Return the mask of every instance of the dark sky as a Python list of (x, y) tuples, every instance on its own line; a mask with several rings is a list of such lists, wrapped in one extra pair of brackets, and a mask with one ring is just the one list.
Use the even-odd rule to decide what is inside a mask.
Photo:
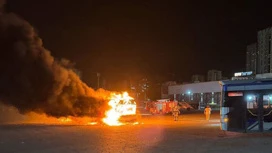
[(218, 69), (223, 71), (223, 75), (230, 76), (235, 72), (244, 70), (245, 66), (245, 61), (246, 45), (256, 41), (256, 35), (258, 30), (271, 26), (272, 24), (271, 2), (258, 0), (254, 1), (244, 0), (229, 1), (231, 0), (203, 1), (161, 0), (126, 0), (122, 1), (116, 0), (112, 1), (96, 0), (98, 1), (86, 0), (75, 1), (63, 0), (7, 0), (7, 11), (14, 12), (29, 22), (36, 28), (44, 43), (45, 48), (49, 49), (56, 58), (66, 58), (76, 63), (76, 68), (83, 72), (83, 80), (87, 82), (95, 79), (95, 72), (100, 72), (105, 79), (112, 81), (119, 81), (124, 79), (142, 76), (147, 76), (153, 79), (161, 76), (168, 77), (175, 73), (175, 79), (188, 81), (193, 74), (202, 74), (206, 76), (207, 70), (212, 69)]

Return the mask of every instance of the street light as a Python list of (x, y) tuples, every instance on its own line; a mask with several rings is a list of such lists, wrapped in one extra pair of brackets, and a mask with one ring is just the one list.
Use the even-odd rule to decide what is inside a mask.
[(248, 96), (247, 97), (248, 100), (252, 100), (253, 97), (250, 95)]
[(191, 100), (191, 91), (187, 91), (187, 93), (189, 96), (189, 103)]

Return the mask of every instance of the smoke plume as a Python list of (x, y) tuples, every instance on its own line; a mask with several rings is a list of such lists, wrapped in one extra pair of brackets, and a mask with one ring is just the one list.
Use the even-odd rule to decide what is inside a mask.
[(6, 2), (6, 0), (0, 0), (0, 7), (4, 7), (3, 6)]
[(111, 93), (103, 90), (96, 91), (90, 88), (84, 83), (80, 79), (71, 66), (72, 64), (67, 60), (57, 60), (52, 56), (50, 52), (43, 47), (42, 41), (35, 32), (32, 26), (26, 21), (11, 13), (0, 13), (0, 49), (1, 53), (0, 58), (0, 100), (6, 104), (16, 107), (20, 113), (36, 112), (41, 113), (56, 117), (67, 116), (96, 116), (104, 106), (106, 97)]

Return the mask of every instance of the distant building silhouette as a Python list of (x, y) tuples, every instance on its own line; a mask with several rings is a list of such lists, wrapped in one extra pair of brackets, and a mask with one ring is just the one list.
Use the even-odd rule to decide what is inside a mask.
[(161, 98), (168, 98), (168, 87), (174, 85), (178, 84), (174, 81), (170, 81), (163, 83), (161, 86)]
[(271, 27), (258, 31), (257, 36), (257, 43), (254, 43), (247, 46), (246, 63), (246, 69), (247, 71), (251, 71), (255, 74), (270, 73), (272, 73), (272, 59), (271, 61), (272, 56), (271, 51), (272, 53), (271, 41), (272, 31), (272, 27)]
[(272, 57), (271, 50), (271, 43), (272, 27), (271, 27), (258, 31), (257, 42), (258, 40), (257, 48), (258, 46), (257, 57), (257, 72), (258, 74), (267, 73), (271, 73), (272, 71), (272, 66), (271, 55)]
[(192, 81), (193, 83), (204, 82), (205, 81), (205, 77), (202, 75), (193, 75), (192, 77)]
[(252, 43), (254, 44), (251, 44), (247, 46), (246, 59), (246, 71), (252, 71), (254, 75), (255, 73), (256, 75), (257, 69), (257, 43)]
[(207, 76), (207, 81), (217, 81), (222, 80), (222, 71), (214, 70), (209, 70)]

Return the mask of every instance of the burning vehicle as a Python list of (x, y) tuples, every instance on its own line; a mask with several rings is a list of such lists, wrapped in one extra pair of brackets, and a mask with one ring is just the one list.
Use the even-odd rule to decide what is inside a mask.
[(105, 118), (103, 118), (103, 122), (108, 125), (113, 126), (123, 125), (124, 123), (129, 122), (135, 122), (135, 124), (137, 119), (136, 110), (136, 103), (133, 98), (129, 96), (127, 92), (122, 93), (124, 94), (114, 94), (112, 95), (108, 104), (110, 107), (110, 108), (105, 114)]

